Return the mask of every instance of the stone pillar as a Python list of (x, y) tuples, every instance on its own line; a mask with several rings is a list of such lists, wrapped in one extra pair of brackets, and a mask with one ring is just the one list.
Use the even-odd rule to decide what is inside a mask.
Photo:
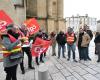
[(57, 8), (58, 12), (58, 18), (63, 18), (63, 7), (64, 9), (63, 5), (64, 7), (63, 0), (58, 0), (58, 10)]
[(38, 74), (38, 80), (48, 80), (48, 70), (47, 66), (43, 64), (44, 65), (40, 65), (39, 67)]
[(16, 14), (18, 18), (18, 21), (19, 25), (23, 23), (24, 20), (26, 20), (26, 1), (24, 0), (24, 3), (23, 1), (24, 5), (22, 7), (18, 6), (16, 6), (15, 11), (16, 9)]

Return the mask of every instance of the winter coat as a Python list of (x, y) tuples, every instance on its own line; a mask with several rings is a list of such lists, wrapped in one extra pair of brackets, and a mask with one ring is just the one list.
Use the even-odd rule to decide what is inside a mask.
[[(12, 43), (9, 37), (7, 36), (3, 36), (2, 39), (2, 44), (7, 48), (5, 49), (11, 50), (16, 46), (18, 45), (20, 41), (18, 40), (16, 40), (16, 41)], [(13, 61), (10, 60), (10, 55), (6, 57), (5, 56), (3, 60), (4, 66), (5, 67), (11, 67), (15, 65), (20, 63), (21, 62), (21, 58)]]
[(85, 32), (84, 33), (83, 37), (82, 35), (82, 40), (81, 47), (88, 47), (88, 43), (89, 44), (91, 39), (89, 35)]
[(61, 45), (65, 45), (66, 43), (66, 38), (65, 34), (58, 34), (56, 38), (57, 43)]

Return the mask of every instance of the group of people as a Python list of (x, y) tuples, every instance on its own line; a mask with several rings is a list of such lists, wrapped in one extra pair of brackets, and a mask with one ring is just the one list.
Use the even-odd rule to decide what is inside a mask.
[[(86, 60), (91, 60), (91, 58), (89, 56), (89, 47), (90, 41), (91, 41), (93, 37), (93, 33), (92, 32), (89, 28), (89, 26), (85, 25), (84, 27), (79, 29), (79, 33), (76, 35), (73, 30), (72, 28), (68, 27), (67, 33), (65, 33), (62, 31), (59, 32), (56, 36), (55, 40), (58, 44), (58, 60), (60, 58), (61, 50), (62, 48), (62, 54), (63, 58), (66, 58), (64, 53), (66, 48), (65, 44), (67, 43), (68, 56), (67, 60), (69, 61), (71, 56), (71, 50), (73, 54), (73, 61), (76, 62), (78, 61), (75, 59), (75, 55), (76, 45), (77, 45), (79, 53), (79, 58), (80, 62), (82, 60), (88, 61)], [(52, 52), (54, 56), (54, 54), (55, 53), (53, 49), (53, 52)], [(54, 46), (54, 44), (52, 45)], [(52, 48), (54, 49), (56, 48)]]
[[(60, 58), (61, 52), (63, 58), (67, 58), (66, 57), (64, 53), (65, 53), (66, 48), (65, 44), (67, 43), (68, 56), (67, 60), (69, 61), (71, 57), (71, 50), (73, 54), (73, 61), (76, 62), (77, 62), (75, 55), (75, 53), (76, 45), (77, 45), (79, 53), (79, 58), (80, 62), (82, 60), (88, 61), (86, 60), (91, 60), (91, 58), (89, 56), (89, 46), (91, 39), (92, 41), (93, 35), (91, 30), (89, 30), (89, 26), (85, 25), (84, 28), (80, 28), (79, 31), (80, 32), (76, 35), (73, 30), (72, 28), (68, 27), (67, 33), (65, 33), (62, 31), (60, 31), (57, 35), (55, 32), (51, 32), (50, 35), (47, 35), (47, 33), (45, 31), (39, 30), (40, 31), (33, 35), (30, 35), (25, 25), (23, 25), (19, 28), (14, 26), (16, 25), (12, 24), (6, 27), (7, 29), (5, 33), (0, 34), (0, 38), (2, 42), (1, 43), (2, 51), (4, 58), (3, 62), (4, 64), (4, 71), (5, 71), (7, 75), (6, 76), (6, 80), (17, 80), (16, 75), (17, 67), (19, 63), (21, 68), (22, 74), (25, 74), (24, 63), (24, 53), (25, 55), (25, 52), (28, 57), (28, 68), (31, 69), (35, 69), (33, 65), (32, 64), (32, 59), (31, 48), (31, 44), (34, 44), (35, 41), (37, 37), (38, 37), (44, 40), (51, 40), (52, 52), (52, 56), (56, 56), (56, 42), (58, 45), (58, 59)], [(98, 53), (98, 58), (97, 62), (100, 62), (100, 52), (99, 48), (100, 42), (100, 34), (97, 34), (94, 41), (96, 44), (96, 53)], [(40, 56), (35, 57), (36, 64), (39, 65), (39, 61), (40, 62), (44, 63), (43, 57), (47, 56), (46, 55), (46, 52), (39, 55)], [(62, 49), (62, 52), (61, 51)]]

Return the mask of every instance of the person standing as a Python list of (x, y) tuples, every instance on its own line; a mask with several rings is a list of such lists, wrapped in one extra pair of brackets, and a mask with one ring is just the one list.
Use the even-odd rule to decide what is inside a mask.
[(96, 49), (98, 57), (97, 63), (98, 62), (100, 62), (100, 33), (97, 33), (99, 34), (95, 37), (94, 41), (96, 45)]
[(62, 48), (62, 55), (64, 59), (65, 57), (64, 51), (66, 42), (66, 37), (63, 31), (60, 31), (59, 34), (57, 34), (56, 40), (58, 44), (58, 60), (60, 57), (60, 53)]
[[(35, 36), (33, 40), (34, 43), (37, 37), (38, 37), (42, 39), (43, 37), (42, 33), (43, 35), (43, 33), (40, 29), (39, 31)], [(44, 63), (43, 58), (43, 54), (40, 54), (40, 62)], [(38, 56), (34, 59), (36, 60), (36, 64), (39, 65), (39, 60), (38, 59), (39, 57)]]
[[(92, 31), (89, 29), (89, 26), (85, 25), (84, 27), (84, 31), (89, 35), (90, 39), (91, 41), (93, 37)], [(88, 60), (92, 60), (91, 59), (89, 56), (89, 44), (90, 44), (89, 42), (87, 49), (87, 51), (88, 55), (87, 53)]]
[(75, 58), (75, 51), (76, 45), (75, 47), (76, 38), (75, 33), (74, 35), (73, 29), (69, 27), (68, 30), (68, 32), (66, 34), (66, 38), (68, 51), (68, 59), (67, 59), (69, 62), (71, 54), (71, 49), (73, 53), (73, 59), (76, 63), (77, 62)]
[(14, 24), (11, 24), (7, 26), (7, 34), (4, 34), (1, 36), (2, 40), (2, 50), (4, 58), (3, 62), (4, 64), (3, 63), (4, 67), (4, 71), (6, 72), (6, 80), (17, 80), (16, 74), (17, 70), (17, 67), (18, 65), (21, 61), (22, 56), (21, 45), (20, 43), (21, 39), (19, 38), (20, 34), (16, 33), (14, 28)]
[(80, 27), (79, 31), (78, 44), (79, 57), (79, 59), (80, 61), (84, 59), (83, 48), (81, 45), (82, 43), (82, 39), (84, 38), (82, 38), (84, 34), (84, 30), (81, 28)]
[(86, 33), (88, 32), (83, 31), (82, 34), (82, 38), (81, 47), (82, 57), (84, 57), (80, 60), (84, 59), (83, 60), (87, 61), (89, 56), (87, 51), (88, 45), (89, 44), (91, 39), (90, 40), (90, 36)]
[(52, 56), (56, 56), (55, 47), (56, 49), (56, 36), (55, 32), (51, 32), (50, 36), (52, 49)]
[[(44, 40), (48, 40), (48, 36), (46, 32), (42, 32), (42, 39)], [(46, 53), (47, 52), (43, 53), (44, 55), (44, 57), (46, 57)]]
[[(23, 34), (22, 37), (24, 40), (22, 41), (22, 51), (23, 51), (23, 57), (25, 52), (26, 53), (28, 57), (28, 67), (29, 69), (36, 69), (32, 66), (32, 55), (30, 50), (30, 44), (32, 44), (32, 41), (29, 42), (29, 33), (26, 27), (26, 26), (22, 25), (20, 30), (21, 30), (21, 34)], [(24, 61), (22, 60), (21, 64), (20, 64), (21, 70), (22, 70), (22, 74), (24, 74), (25, 73), (25, 69), (24, 69)], [(24, 59), (24, 58), (23, 59)]]

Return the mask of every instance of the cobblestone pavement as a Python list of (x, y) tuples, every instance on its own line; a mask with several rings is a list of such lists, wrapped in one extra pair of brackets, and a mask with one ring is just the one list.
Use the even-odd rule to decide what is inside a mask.
[[(48, 67), (49, 76), (49, 80), (100, 80), (100, 63), (98, 63), (96, 62), (97, 58), (97, 57), (94, 53), (94, 44), (95, 43), (91, 42), (89, 51), (91, 59), (93, 60), (91, 61), (83, 61), (79, 62), (79, 61), (76, 63), (77, 62), (73, 62), (73, 60), (69, 61), (68, 62), (66, 58), (62, 58), (62, 57), (59, 59), (57, 59), (57, 56), (53, 57), (51, 55), (51, 49), (49, 49), (47, 53), (48, 53), (46, 58), (44, 58), (45, 63), (40, 63), (40, 67), (42, 65), (44, 65)], [(29, 70), (27, 67), (27, 58), (25, 55), (25, 68), (26, 72), (24, 76), (23, 74), (22, 76), (21, 71), (19, 67), (18, 68), (17, 74), (18, 80), (38, 80), (38, 72), (39, 66), (38, 66), (34, 63), (32, 64), (35, 66), (35, 70)], [(3, 70), (3, 65), (1, 61), (0, 66), (0, 80), (5, 80), (5, 75), (6, 75), (4, 71)], [(78, 52), (76, 49), (76, 57), (77, 57), (76, 59), (78, 60)], [(67, 56), (67, 49), (65, 53)], [(34, 61), (34, 57), (33, 60)]]

